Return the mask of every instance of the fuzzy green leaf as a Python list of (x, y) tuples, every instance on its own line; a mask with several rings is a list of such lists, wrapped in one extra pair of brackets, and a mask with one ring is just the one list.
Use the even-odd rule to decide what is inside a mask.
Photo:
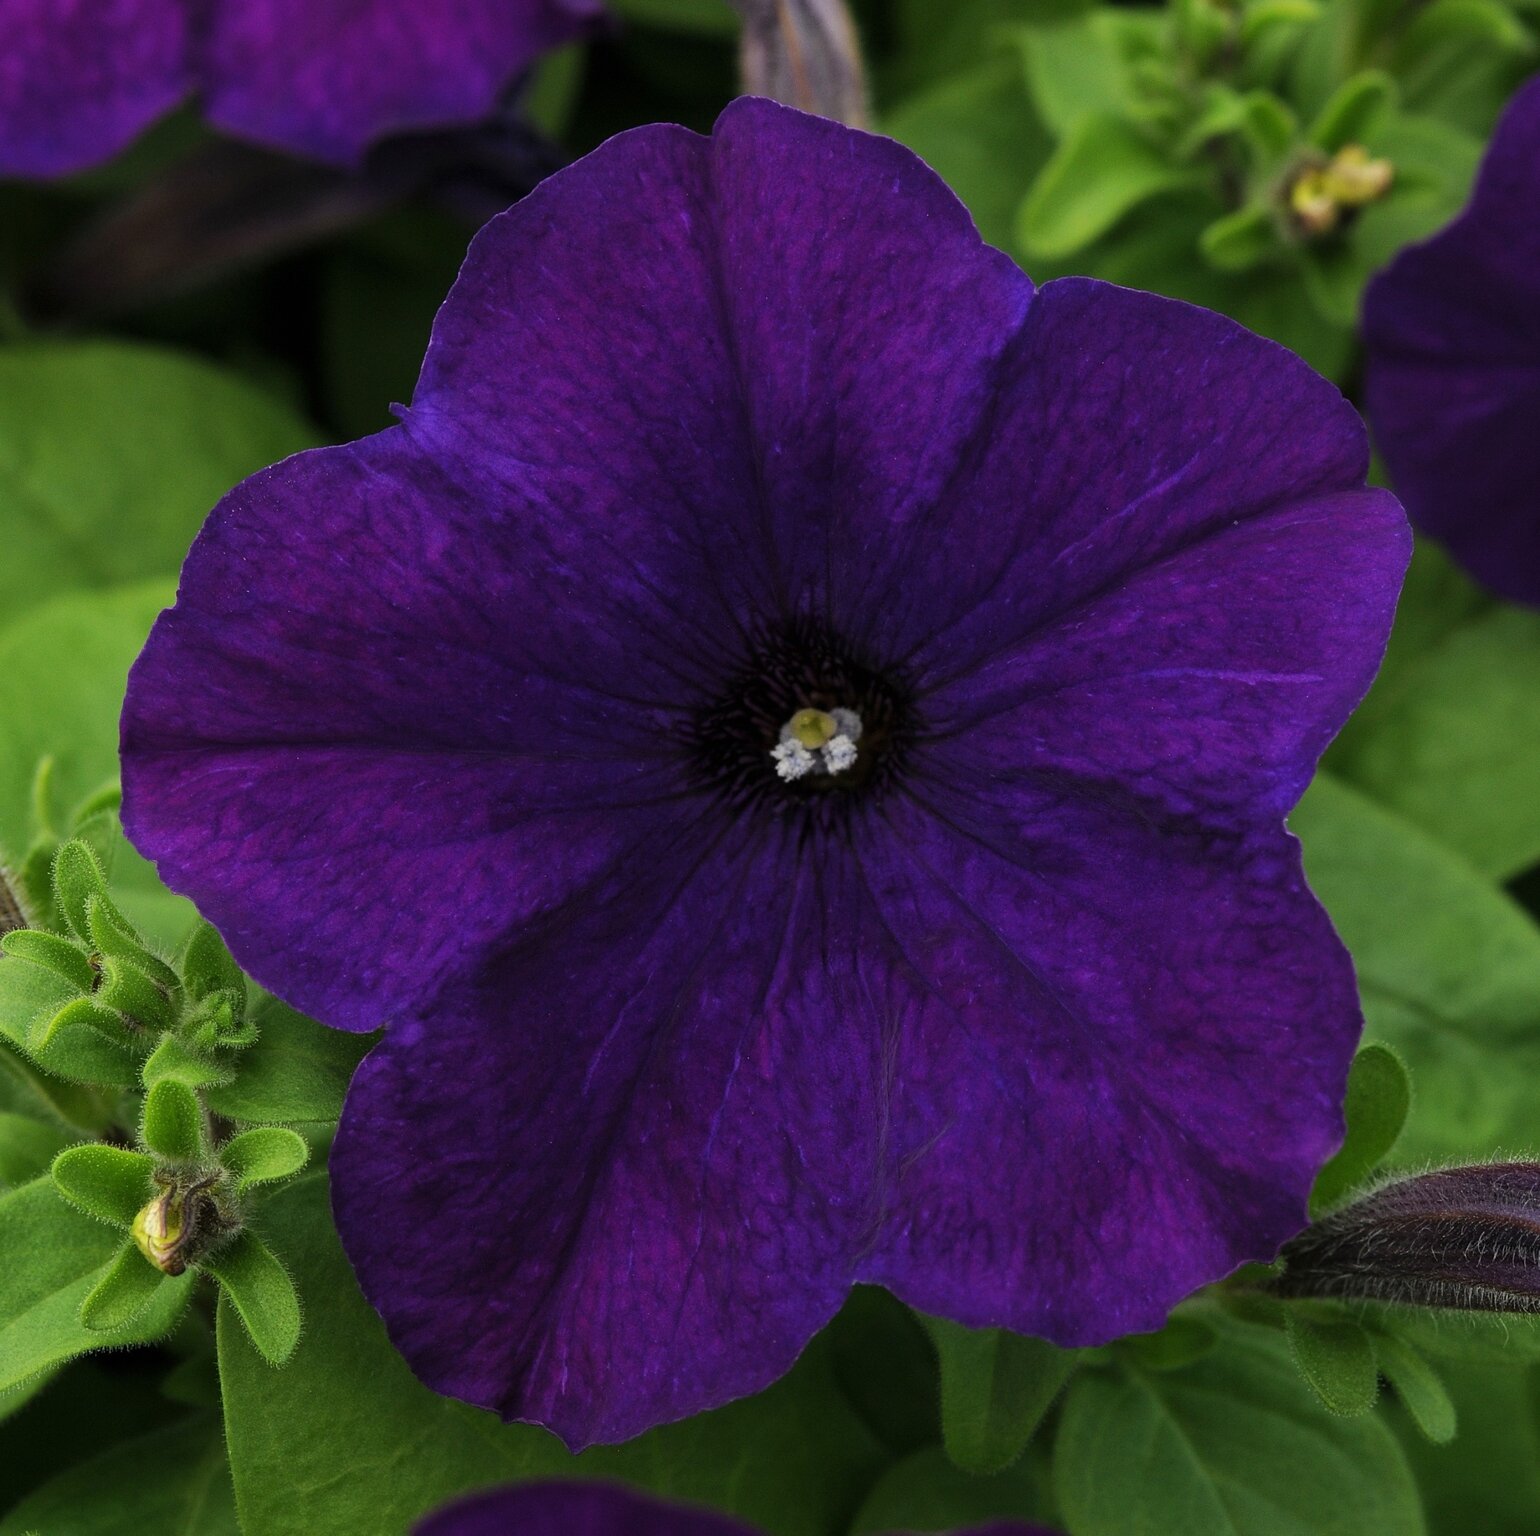
[(1348, 1418), (1368, 1413), (1377, 1401), (1379, 1386), (1374, 1344), (1365, 1328), (1346, 1315), (1319, 1315), (1301, 1305), (1287, 1309), (1287, 1335), (1297, 1367), (1324, 1406), (1333, 1414)]
[(96, 1218), (126, 1230), (153, 1194), (154, 1159), (143, 1153), (97, 1143), (70, 1147), (59, 1154), (52, 1166), (52, 1179), (61, 1194), (73, 1205)]
[(1358, 1051), (1349, 1073), (1345, 1107), (1347, 1130), (1343, 1145), (1318, 1176), (1310, 1198), (1312, 1216), (1329, 1209), (1369, 1176), (1393, 1148), (1405, 1124), (1411, 1107), (1412, 1084), (1403, 1061), (1390, 1046), (1373, 1042)]
[(1384, 115), (1395, 105), (1397, 94), (1396, 82), (1382, 71), (1364, 71), (1346, 80), (1324, 107), (1310, 128), (1310, 141), (1328, 153), (1333, 153), (1349, 144), (1367, 142)]
[(176, 1078), (168, 1077), (156, 1082), (146, 1096), (141, 1131), (144, 1144), (161, 1157), (174, 1162), (195, 1163), (203, 1161), (207, 1152), (207, 1135), (203, 1111), (195, 1091)]
[(0, 1268), (0, 1392), (5, 1392), (69, 1359), (108, 1344), (119, 1346), (153, 1341), (164, 1336), (182, 1313), (191, 1291), (192, 1275), (165, 1282), (149, 1305), (128, 1327), (110, 1332), (88, 1330), (79, 1319), (82, 1303), (100, 1282), (122, 1247), (122, 1234), (73, 1209), (60, 1196), (51, 1179), (42, 1178), (0, 1199), (0, 1250), (6, 1257)]
[(1021, 1456), (1047, 1411), (1078, 1363), (1075, 1352), (1062, 1350), (1044, 1341), (999, 1330), (970, 1330), (944, 1319), (928, 1318), (924, 1319), (940, 1360), (943, 1436), (948, 1455), (963, 1471), (983, 1475), (1003, 1471)]
[(89, 952), (83, 945), (59, 935), (43, 931), (23, 929), (0, 935), (0, 948), (6, 955), (50, 970), (83, 993), (90, 993), (97, 982)]
[(77, 938), (91, 942), (88, 905), (93, 898), (110, 904), (105, 873), (95, 852), (84, 840), (72, 839), (59, 848), (53, 862), (53, 888), (58, 911)]
[(229, 991), (244, 997), (246, 984), (244, 974), (234, 960), (216, 929), (206, 922), (200, 921), (190, 934), (180, 960), (181, 975), (188, 998), (196, 1002), (217, 991)]
[(221, 1062), (194, 1050), (176, 1036), (165, 1035), (142, 1067), (142, 1080), (148, 1089), (163, 1080), (173, 1080), (193, 1089), (228, 1083), (233, 1075), (233, 1070)]
[(263, 998), (250, 1010), (259, 1032), (257, 1042), (242, 1054), (233, 1081), (210, 1089), (205, 1097), (210, 1110), (237, 1121), (261, 1123), (294, 1123), (336, 1121), (353, 1071), (374, 1042), (374, 1038), (325, 1028), (270, 998)]
[(232, 1305), (254, 1346), (270, 1365), (282, 1365), (289, 1359), (298, 1343), (302, 1324), (299, 1299), (289, 1273), (261, 1240), (248, 1230), (237, 1236), (232, 1242), (201, 1260), (200, 1268), (218, 1281), (224, 1298)]
[(144, 1258), (137, 1247), (131, 1243), (126, 1245), (95, 1287), (88, 1293), (81, 1305), (80, 1318), (82, 1325), (93, 1332), (116, 1330), (128, 1325), (149, 1307), (167, 1278)]
[(26, 1115), (0, 1111), (0, 1186), (18, 1186), (47, 1173), (53, 1159), (71, 1139), (60, 1126)]
[(1455, 1405), (1438, 1374), (1419, 1352), (1393, 1333), (1377, 1329), (1374, 1340), (1379, 1369), (1420, 1431), (1434, 1444), (1444, 1444), (1454, 1439), (1458, 1425)]
[(254, 1185), (284, 1181), (300, 1172), (308, 1159), (309, 1148), (303, 1137), (288, 1129), (270, 1126), (255, 1128), (237, 1136), (220, 1149), (220, 1158), (224, 1166), (237, 1177), (237, 1188), (242, 1191)]

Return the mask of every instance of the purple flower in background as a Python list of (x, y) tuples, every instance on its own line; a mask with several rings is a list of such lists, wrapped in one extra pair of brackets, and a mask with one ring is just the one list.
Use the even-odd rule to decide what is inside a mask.
[(188, 96), (197, 94), (211, 123), (242, 138), (344, 165), (356, 163), (373, 142), (392, 133), (473, 121), (487, 115), (508, 83), (540, 55), (581, 35), (603, 15), (602, 0), (0, 0), (0, 175), (55, 176), (77, 171), (109, 158)]
[[(752, 1528), (725, 1516), (656, 1501), (621, 1488), (598, 1485), (535, 1484), (495, 1490), (473, 1496), (436, 1512), (416, 1526), (416, 1536), (757, 1536)], [(1040, 1527), (1011, 1522), (993, 1524), (958, 1536), (1053, 1536)]]
[(1519, 601), (1540, 605), (1540, 316), (1540, 82), (1538, 78), (1523, 90), (1507, 111), (1487, 152), (1471, 204), (1461, 217), (1435, 238), (1404, 251), (1368, 290), (1364, 314), (1367, 406), (1380, 449), (1412, 516), (1494, 591)]
[(1299, 1230), (1313, 1173), (1341, 1137), (1339, 1105), (1360, 1022), (1351, 963), (1307, 886), (1283, 819), (1378, 665), (1409, 549), (1404, 517), (1388, 494), (1364, 489), (1365, 433), (1341, 395), (1288, 353), (1210, 312), (1080, 278), (1035, 290), (921, 162), (891, 142), (752, 99), (730, 106), (711, 139), (660, 126), (618, 137), (484, 230), (439, 318), (411, 411), (379, 437), (294, 458), (238, 487), (212, 516), (132, 678), (123, 730), (127, 825), (173, 887), (193, 897), (262, 984), (340, 1028), (391, 1026), (354, 1081), (333, 1158), (337, 1222), (364, 1289), (421, 1378), (441, 1391), (551, 1426), (571, 1444), (618, 1439), (768, 1385), (862, 1280), (927, 1312), (1085, 1345), (1158, 1325), (1173, 1302)]

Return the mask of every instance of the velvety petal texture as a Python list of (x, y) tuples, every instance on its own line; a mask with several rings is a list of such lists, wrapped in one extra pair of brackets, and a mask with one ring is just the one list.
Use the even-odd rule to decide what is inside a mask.
[[(1080, 279), (1033, 288), (917, 159), (891, 143), (752, 99), (729, 107), (709, 140), (666, 126), (623, 134), (482, 232), (439, 319), (412, 408), (389, 433), (288, 461), (233, 492), (211, 518), (131, 680), (123, 733), (126, 824), (172, 886), (194, 897), (260, 982), (335, 1025), (388, 1030), (355, 1079), (332, 1157), (336, 1219), (364, 1289), (417, 1373), (439, 1390), (550, 1426), (574, 1446), (623, 1437), (768, 1385), (862, 1280), (936, 1314), (1085, 1346), (1159, 1324), (1175, 1301), (1298, 1231), (1313, 1174), (1338, 1142), (1344, 1077), (1361, 1027), (1351, 963), (1305, 883), (1284, 818), (1379, 664), (1410, 543), (1395, 500), (1365, 488), (1366, 435), (1342, 396), (1287, 352), (1204, 310)], [(791, 723), (812, 712), (816, 753), (797, 758)]]
[[(752, 1528), (725, 1516), (660, 1502), (622, 1488), (599, 1485), (538, 1484), (494, 1490), (465, 1499), (432, 1514), (416, 1527), (415, 1536), (758, 1536)], [(1053, 1536), (1041, 1527), (1003, 1522), (957, 1536)]]
[(189, 94), (198, 93), (210, 122), (239, 137), (340, 165), (356, 164), (374, 142), (391, 134), (476, 121), (490, 113), (503, 89), (542, 54), (591, 31), (604, 15), (600, 0), (191, 0), (0, 0), (0, 175), (43, 177), (74, 172), (108, 159)]
[(1485, 157), (1471, 204), (1461, 217), (1433, 239), (1405, 250), (1371, 286), (1365, 300), (1366, 392), (1370, 419), (1395, 485), (1414, 520), (1443, 542), (1477, 577), (1506, 598), (1540, 605), (1540, 316), (1540, 81), (1538, 77), (1520, 92), (1505, 114)]
[(111, 157), (187, 95), (192, 86), (189, 62), (189, 8), (184, 0), (0, 0), (0, 176), (50, 177), (69, 174)]

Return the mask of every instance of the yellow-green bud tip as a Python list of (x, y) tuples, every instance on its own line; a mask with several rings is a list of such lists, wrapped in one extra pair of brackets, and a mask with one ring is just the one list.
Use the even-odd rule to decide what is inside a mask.
[(185, 1230), (184, 1203), (176, 1189), (168, 1189), (142, 1208), (130, 1226), (133, 1240), (147, 1261), (169, 1276), (181, 1275), (187, 1267), (183, 1253)]

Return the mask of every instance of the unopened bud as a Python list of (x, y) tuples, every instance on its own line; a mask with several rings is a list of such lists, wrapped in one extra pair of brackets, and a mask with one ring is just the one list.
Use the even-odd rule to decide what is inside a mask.
[(1371, 158), (1363, 146), (1354, 144), (1343, 147), (1329, 160), (1310, 164), (1298, 171), (1286, 188), (1287, 211), (1297, 230), (1308, 238), (1320, 237), (1337, 228), (1349, 214), (1387, 195), (1394, 181), (1394, 167), (1389, 160)]
[(1513, 1313), (1540, 1312), (1540, 1163), (1512, 1162), (1452, 1168), (1390, 1182), (1324, 1217), (1286, 1245), (1281, 1254), (1283, 1269), (1270, 1286), (1282, 1296), (1363, 1299), (1434, 1308)]
[(741, 62), (745, 93), (765, 97), (860, 129), (869, 126), (865, 73), (858, 34), (844, 0), (731, 0), (743, 18)]
[(184, 1180), (163, 1172), (155, 1174), (162, 1191), (136, 1214), (131, 1227), (131, 1237), (149, 1263), (169, 1276), (179, 1276), (211, 1246), (234, 1230), (234, 1221), (222, 1210), (213, 1192), (221, 1177), (218, 1173)]

